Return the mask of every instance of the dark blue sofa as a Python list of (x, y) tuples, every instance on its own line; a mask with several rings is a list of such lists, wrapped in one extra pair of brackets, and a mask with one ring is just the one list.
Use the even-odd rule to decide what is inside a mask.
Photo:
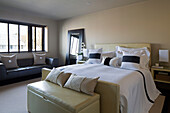
[(58, 59), (56, 58), (46, 58), (46, 65), (33, 65), (34, 63), (34, 59), (32, 58), (28, 58), (30, 59), (19, 59), (18, 58), (17, 63), (19, 67), (20, 68), (13, 69), (9, 69), (7, 70), (2, 62), (0, 60), (0, 82), (21, 77), (25, 77), (27, 76), (40, 74), (41, 76), (41, 69), (45, 67), (48, 68), (58, 67)]

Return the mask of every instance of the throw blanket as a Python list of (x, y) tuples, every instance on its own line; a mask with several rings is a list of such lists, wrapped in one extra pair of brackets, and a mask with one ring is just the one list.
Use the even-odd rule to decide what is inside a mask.
[[(73, 65), (61, 67), (59, 69), (64, 71), (65, 72), (73, 73), (81, 76), (92, 77), (90, 78), (96, 77), (100, 77), (99, 80), (101, 80), (114, 83), (120, 85), (120, 103), (121, 113), (148, 113), (150, 109), (153, 104), (148, 100), (147, 95), (148, 95), (150, 99), (154, 101), (158, 96), (160, 93), (156, 88), (153, 79), (149, 70), (145, 70), (143, 69), (139, 70), (140, 72), (137, 71), (111, 67), (100, 64), (76, 64), (78, 65)], [(146, 88), (144, 86), (144, 82), (143, 77), (144, 75)], [(146, 96), (146, 91), (144, 90), (147, 90), (147, 94)], [(139, 73), (142, 72), (143, 74), (142, 76), (141, 73)]]

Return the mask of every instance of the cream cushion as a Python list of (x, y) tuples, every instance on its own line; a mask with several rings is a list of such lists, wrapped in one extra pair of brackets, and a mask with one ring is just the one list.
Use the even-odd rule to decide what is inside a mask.
[(66, 73), (62, 72), (58, 75), (57, 80), (57, 84), (61, 86), (62, 88), (70, 76), (72, 74), (70, 73)]
[(8, 56), (1, 55), (1, 60), (3, 64), (4, 64), (7, 69), (16, 68), (20, 67), (17, 65), (17, 56), (16, 55), (12, 55)]
[(79, 76), (74, 75), (76, 74), (72, 74), (64, 86), (64, 87), (72, 89), (76, 91), (80, 91), (80, 88), (81, 84), (85, 77)]
[(99, 78), (100, 77), (94, 78), (89, 78), (82, 76), (78, 76), (74, 74), (72, 74), (64, 86), (64, 87), (72, 89), (76, 91), (77, 91), (81, 92), (80, 91), (87, 94), (92, 95), (94, 94), (94, 90), (96, 86), (97, 82)]
[(57, 83), (57, 78), (61, 72), (59, 69), (53, 68), (46, 78), (45, 80), (55, 83)]
[(57, 68), (53, 68), (46, 78), (45, 80), (48, 81), (52, 82), (59, 85), (59, 86), (63, 87), (66, 82), (70, 76), (72, 74), (70, 73), (66, 73), (62, 72), (58, 69)]
[(94, 79), (92, 78), (85, 78), (81, 84), (81, 88), (80, 89), (82, 90), (80, 91), (90, 95), (94, 95), (94, 90), (96, 86), (97, 82), (99, 78), (100, 77), (95, 78)]

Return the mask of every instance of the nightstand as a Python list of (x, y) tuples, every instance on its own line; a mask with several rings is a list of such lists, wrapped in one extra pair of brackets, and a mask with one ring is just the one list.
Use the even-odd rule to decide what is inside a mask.
[(153, 66), (151, 69), (152, 75), (154, 79), (154, 81), (159, 82), (166, 83), (170, 84), (170, 67), (157, 68), (153, 68)]
[(87, 61), (77, 61), (77, 64), (82, 64), (86, 62)]

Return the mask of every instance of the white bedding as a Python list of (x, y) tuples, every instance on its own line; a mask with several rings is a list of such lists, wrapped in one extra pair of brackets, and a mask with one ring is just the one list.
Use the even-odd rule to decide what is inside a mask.
[[(107, 66), (100, 64), (78, 64), (76, 65), (72, 65), (68, 66), (60, 67), (60, 69), (64, 68), (63, 71), (73, 73), (81, 76), (92, 77), (100, 77), (99, 80), (107, 81), (110, 82), (115, 83), (120, 85), (120, 104), (121, 112), (124, 113), (148, 113), (149, 110), (153, 104), (147, 99), (146, 94), (144, 88), (144, 84), (142, 75), (139, 72), (131, 70), (127, 70), (118, 68), (114, 68), (109, 66)], [(146, 88), (148, 92), (148, 94), (151, 100), (155, 100), (158, 96), (160, 93), (156, 88), (150, 72), (149, 70), (143, 70), (139, 70), (144, 74), (145, 77), (146, 83)]]

